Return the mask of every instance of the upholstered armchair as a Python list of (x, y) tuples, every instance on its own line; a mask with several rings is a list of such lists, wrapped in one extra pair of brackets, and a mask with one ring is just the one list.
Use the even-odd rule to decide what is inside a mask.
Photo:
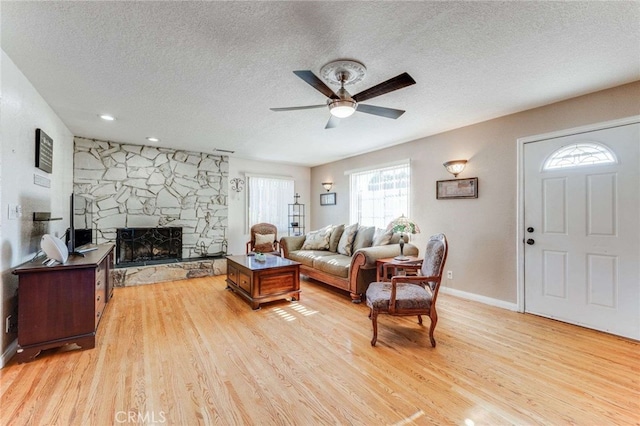
[(277, 239), (277, 228), (275, 225), (267, 223), (260, 223), (252, 226), (250, 230), (250, 241), (246, 243), (246, 253), (248, 254), (254, 252), (260, 252), (269, 254), (280, 255), (280, 250), (279, 243)]
[[(370, 284), (366, 293), (366, 302), (370, 309), (369, 317), (372, 321), (373, 335), (370, 345), (375, 346), (377, 339), (377, 318), (380, 313), (399, 316), (408, 316), (417, 315), (419, 324), (422, 324), (422, 314), (430, 317), (429, 339), (434, 348), (436, 344), (433, 334), (437, 323), (436, 301), (448, 252), (447, 240), (444, 234), (437, 234), (430, 237), (426, 249), (424, 259), (421, 264), (412, 263), (403, 268), (407, 275), (391, 277), (390, 282), (375, 282)], [(388, 271), (384, 268), (384, 277), (388, 277)]]

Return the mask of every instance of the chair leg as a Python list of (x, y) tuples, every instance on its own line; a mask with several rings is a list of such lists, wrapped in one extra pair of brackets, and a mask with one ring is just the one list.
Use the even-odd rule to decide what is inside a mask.
[(372, 309), (370, 315), (370, 317), (372, 321), (373, 332), (373, 336), (371, 342), (371, 346), (375, 346), (377, 339), (377, 320), (378, 312)]
[(437, 323), (438, 318), (437, 313), (433, 309), (430, 314), (431, 323), (430, 326), (429, 335), (432, 347), (436, 347), (436, 342), (433, 336), (434, 335), (434, 331)]

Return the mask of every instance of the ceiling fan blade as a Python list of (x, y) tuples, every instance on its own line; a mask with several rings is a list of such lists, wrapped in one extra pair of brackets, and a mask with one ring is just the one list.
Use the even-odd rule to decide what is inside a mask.
[(310, 70), (299, 70), (297, 71), (293, 71), (296, 75), (327, 97), (333, 99), (338, 99), (339, 97), (321, 80)]
[(331, 115), (330, 118), (325, 127), (325, 129), (329, 129), (337, 127), (340, 122), (340, 118)]
[(406, 72), (361, 92), (351, 97), (357, 102), (360, 102), (397, 90), (416, 83), (414, 79)]
[(322, 107), (326, 108), (327, 106), (326, 104), (322, 104), (320, 105), (301, 106), (297, 107), (290, 107), (274, 108), (270, 108), (270, 110), (278, 112), (281, 111), (289, 111), (300, 110), (311, 109), (322, 108)]
[(399, 118), (399, 117), (406, 112), (403, 110), (389, 108), (362, 104), (358, 104), (356, 111), (375, 115), (393, 119)]

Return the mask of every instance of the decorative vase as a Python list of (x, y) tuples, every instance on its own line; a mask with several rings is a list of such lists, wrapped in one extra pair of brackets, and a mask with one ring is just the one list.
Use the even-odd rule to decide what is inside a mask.
[(255, 260), (261, 262), (267, 261), (266, 260), (266, 255), (263, 253), (256, 253), (255, 256)]

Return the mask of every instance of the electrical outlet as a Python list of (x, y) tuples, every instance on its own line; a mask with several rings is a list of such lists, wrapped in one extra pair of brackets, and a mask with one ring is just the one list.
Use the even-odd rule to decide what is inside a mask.
[(12, 315), (8, 315), (5, 320), (5, 333), (9, 333), (11, 328), (11, 319)]
[(447, 270), (447, 279), (453, 279), (453, 272), (449, 270), (448, 272)]

